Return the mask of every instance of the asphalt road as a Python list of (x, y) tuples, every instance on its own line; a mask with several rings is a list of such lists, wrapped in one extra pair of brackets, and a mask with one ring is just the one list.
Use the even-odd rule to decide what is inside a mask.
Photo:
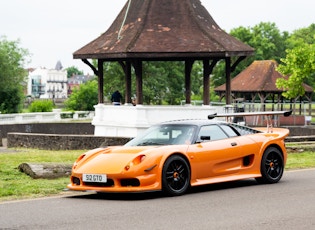
[(315, 229), (315, 169), (294, 171), (286, 171), (283, 178), (278, 184), (268, 185), (259, 185), (253, 180), (249, 180), (205, 186), (195, 188), (188, 194), (178, 197), (164, 197), (160, 192), (140, 194), (110, 194), (78, 193), (65, 196), (19, 201), (13, 201), (0, 203), (0, 229), (113, 229), (117, 230), (122, 229), (148, 229), (152, 230), (159, 229), (163, 230), (168, 229), (262, 229), (308, 229)]

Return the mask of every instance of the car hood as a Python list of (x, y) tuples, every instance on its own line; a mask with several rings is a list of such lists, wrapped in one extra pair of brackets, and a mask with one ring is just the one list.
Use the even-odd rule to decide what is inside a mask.
[(140, 155), (144, 154), (147, 156), (152, 152), (148, 150), (156, 149), (158, 147), (150, 146), (140, 147), (109, 147), (102, 150), (97, 151), (91, 155), (87, 156), (80, 161), (75, 169), (75, 172), (80, 173), (121, 173), (124, 168), (127, 165)]

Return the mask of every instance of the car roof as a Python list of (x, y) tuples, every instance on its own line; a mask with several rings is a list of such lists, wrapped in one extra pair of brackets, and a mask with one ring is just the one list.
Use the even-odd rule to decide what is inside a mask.
[(181, 120), (176, 120), (168, 121), (157, 124), (158, 125), (172, 124), (173, 125), (195, 125), (200, 126), (212, 124), (226, 124), (226, 122), (219, 121), (217, 120), (199, 119), (183, 119)]

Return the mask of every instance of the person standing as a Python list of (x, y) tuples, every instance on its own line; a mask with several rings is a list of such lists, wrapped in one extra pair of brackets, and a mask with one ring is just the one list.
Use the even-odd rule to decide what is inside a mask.
[(120, 92), (117, 90), (112, 94), (111, 99), (111, 101), (113, 105), (121, 105), (122, 100), (122, 96)]

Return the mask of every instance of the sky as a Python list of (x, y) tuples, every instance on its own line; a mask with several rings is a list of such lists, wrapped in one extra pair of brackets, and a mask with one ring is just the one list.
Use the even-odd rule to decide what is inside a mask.
[[(78, 59), (73, 59), (72, 54), (77, 50), (96, 38), (107, 30), (128, 0), (56, 0), (52, 1), (42, 0), (1, 0), (0, 5), (0, 36), (4, 36), (11, 41), (20, 40), (20, 47), (27, 49), (31, 54), (30, 61), (24, 68), (33, 68), (44, 67), (50, 69), (55, 68), (57, 62), (60, 61), (64, 68), (74, 66), (81, 70), (86, 74), (92, 72), (88, 66)], [(201, 2), (206, 8), (218, 25), (224, 30), (228, 32), (232, 29), (241, 26), (248, 27), (252, 27), (262, 22), (274, 22), (281, 32), (285, 31), (292, 32), (297, 29), (307, 27), (315, 22), (315, 1), (313, 0), (241, 0), (201, 0)]]

